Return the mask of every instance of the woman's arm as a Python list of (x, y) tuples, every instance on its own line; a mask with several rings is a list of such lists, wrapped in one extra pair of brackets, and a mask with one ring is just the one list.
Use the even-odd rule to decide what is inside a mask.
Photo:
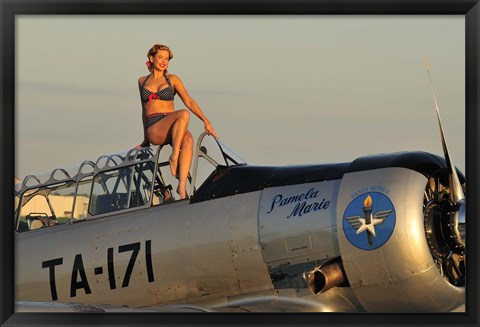
[(147, 136), (146, 127), (145, 129), (146, 123), (146, 118), (144, 104), (142, 100), (141, 93), (141, 88), (145, 77), (140, 77), (138, 80), (138, 84), (140, 100), (142, 108), (141, 112), (142, 118), (142, 123), (144, 135), (144, 139), (141, 143), (140, 146), (143, 147), (150, 145), (150, 143)]
[(170, 77), (171, 82), (173, 85), (176, 92), (180, 97), (185, 106), (200, 119), (204, 122), (205, 127), (205, 131), (210, 134), (216, 138), (218, 137), (212, 126), (211, 122), (207, 119), (205, 115), (199, 106), (191, 96), (188, 93), (184, 85), (178, 76), (172, 74)]

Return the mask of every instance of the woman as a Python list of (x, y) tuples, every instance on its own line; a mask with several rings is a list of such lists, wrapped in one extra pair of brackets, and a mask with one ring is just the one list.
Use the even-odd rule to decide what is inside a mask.
[(169, 144), (173, 147), (169, 162), (171, 171), (173, 176), (179, 179), (177, 191), (181, 199), (186, 199), (186, 183), (193, 155), (193, 138), (188, 128), (190, 113), (185, 109), (174, 111), (174, 97), (177, 93), (187, 108), (204, 122), (206, 132), (217, 138), (217, 136), (210, 122), (205, 116), (196, 102), (191, 98), (179, 77), (167, 72), (169, 62), (173, 57), (173, 53), (167, 46), (156, 44), (147, 53), (148, 60), (146, 64), (151, 74), (139, 78), (138, 83), (142, 106), (142, 119), (144, 127), (144, 140), (140, 146), (146, 146), (150, 144), (160, 145)]

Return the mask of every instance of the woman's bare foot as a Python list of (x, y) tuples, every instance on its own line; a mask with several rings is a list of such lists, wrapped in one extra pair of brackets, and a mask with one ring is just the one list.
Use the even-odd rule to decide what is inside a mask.
[(171, 155), (169, 159), (169, 161), (171, 172), (174, 177), (177, 177), (177, 168), (178, 162), (178, 158), (177, 156), (177, 160), (173, 160)]
[(180, 199), (186, 199), (187, 197), (186, 190), (185, 188), (181, 188), (179, 184), (176, 190), (176, 191), (178, 195), (179, 193)]
[(165, 203), (166, 202), (170, 201), (172, 197), (169, 190), (166, 188), (162, 186), (161, 188), (161, 192), (164, 198)]

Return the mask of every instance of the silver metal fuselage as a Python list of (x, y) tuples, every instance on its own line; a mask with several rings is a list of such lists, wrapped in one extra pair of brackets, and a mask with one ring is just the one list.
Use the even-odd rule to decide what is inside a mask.
[[(207, 200), (195, 201), (186, 200), (104, 214), (72, 224), (67, 224), (15, 234), (16, 301), (51, 301), (119, 305), (134, 307), (155, 306), (184, 303), (214, 307), (238, 303), (252, 305), (260, 299), (275, 299), (295, 297), (311, 303), (330, 304), (329, 311), (416, 312), (449, 311), (464, 302), (464, 287), (454, 286), (445, 279), (433, 258), (425, 236), (423, 196), (429, 179), (417, 171), (402, 167), (386, 167), (367, 169), (347, 169), (340, 178), (282, 185), (266, 185), (260, 189), (220, 196), (216, 195)], [(363, 200), (368, 195), (374, 195), (374, 208), (383, 197), (392, 203), (388, 219), (395, 219), (389, 228), (386, 223), (373, 226), (377, 233), (369, 237), (370, 247), (356, 246), (347, 234), (349, 210), (358, 199)], [(312, 270), (340, 257), (348, 283), (319, 294), (309, 294), (306, 279)], [(391, 234), (376, 247), (381, 235), (388, 230)], [(359, 238), (368, 236), (366, 232), (357, 232)]]
[[(62, 257), (63, 263), (55, 267), (55, 281), (59, 302), (104, 303), (135, 306), (190, 302), (218, 295), (231, 295), (271, 288), (271, 281), (263, 259), (258, 239), (258, 206), (250, 205), (259, 201), (260, 192), (193, 204), (182, 201), (78, 223), (72, 226), (65, 225), (30, 233), (18, 234), (16, 242), (17, 299), (36, 301), (52, 301), (49, 268), (41, 268), (43, 262)], [(71, 296), (72, 275), (75, 271), (74, 260), (77, 255), (81, 255), (84, 272), (92, 293), (86, 294), (84, 287), (77, 290), (75, 296)], [(127, 286), (121, 287), (133, 251), (119, 253), (119, 246), (140, 243), (140, 249)], [(154, 281), (150, 283), (147, 276), (145, 243), (151, 240), (151, 253)], [(108, 271), (108, 248), (112, 248), (116, 283), (115, 290), (110, 287)], [(103, 267), (103, 273), (95, 276), (94, 269)]]

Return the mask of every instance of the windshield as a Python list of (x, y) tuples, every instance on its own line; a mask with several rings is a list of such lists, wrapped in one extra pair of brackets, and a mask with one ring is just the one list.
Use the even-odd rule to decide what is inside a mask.
[(220, 147), (226, 162), (228, 166), (239, 165), (244, 165), (248, 164), (246, 160), (234, 151), (231, 149), (225, 144), (218, 139), (216, 139), (216, 141)]
[(206, 133), (202, 133), (197, 140), (193, 165), (192, 166), (192, 182), (191, 186), (192, 188), (191, 192), (194, 193), (195, 189), (199, 187), (211, 174), (215, 172), (221, 167), (229, 167), (243, 165), (247, 165), (247, 161), (221, 141), (211, 136)]

